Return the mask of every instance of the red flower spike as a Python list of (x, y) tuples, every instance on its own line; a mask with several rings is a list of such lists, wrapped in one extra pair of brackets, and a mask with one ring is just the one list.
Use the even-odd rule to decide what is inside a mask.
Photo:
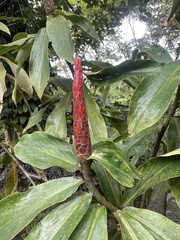
[(76, 153), (78, 159), (81, 163), (85, 160), (91, 155), (92, 151), (92, 147), (90, 137), (87, 112), (85, 102), (83, 84), (82, 68), (81, 63), (78, 57), (76, 55), (75, 58), (74, 78), (73, 85), (73, 122), (74, 134), (74, 138)]
[(44, 8), (47, 15), (49, 15), (53, 13), (54, 11), (54, 0), (44, 0)]

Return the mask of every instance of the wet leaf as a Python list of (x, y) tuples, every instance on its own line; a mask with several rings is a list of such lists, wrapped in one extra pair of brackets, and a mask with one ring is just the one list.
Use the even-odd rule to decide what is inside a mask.
[(70, 237), (69, 240), (80, 240), (78, 239), (85, 240), (107, 240), (107, 216), (106, 209), (104, 206), (100, 206), (97, 204), (95, 204), (90, 206), (87, 212), (83, 218), (78, 226)]
[(123, 240), (145, 240), (143, 239), (153, 240), (157, 239), (158, 240), (166, 240), (179, 239), (180, 237), (180, 225), (173, 222), (167, 218), (162, 215), (149, 210), (143, 209), (139, 209), (132, 207), (128, 207), (120, 211), (118, 210), (115, 214), (116, 217), (120, 225)]
[(180, 155), (175, 155), (175, 154), (171, 156), (162, 155), (164, 156), (151, 159), (147, 162), (138, 168), (139, 171), (142, 176), (142, 178), (138, 181), (136, 183), (134, 187), (130, 189), (126, 190), (126, 191), (123, 197), (123, 203), (125, 206), (132, 202), (133, 200), (142, 194), (148, 189), (153, 186), (166, 180), (180, 176)]
[[(0, 228), (1, 236), (3, 236), (3, 240), (7, 240), (12, 239), (26, 226), (31, 222), (36, 215), (54, 204), (62, 202), (72, 195), (83, 182), (83, 180), (78, 178), (72, 177), (66, 177), (58, 179), (52, 180), (42, 184), (32, 187), (25, 193), (14, 193), (8, 196), (0, 201)], [(8, 227), (11, 226), (11, 229)]]
[(36, 167), (41, 169), (45, 169), (54, 166), (58, 166), (72, 172), (77, 170), (77, 159), (72, 149), (72, 146), (65, 141), (61, 139), (55, 137), (49, 134), (42, 132), (33, 132), (35, 133), (23, 135), (20, 140), (14, 149), (16, 156), (22, 161), (26, 163), (28, 163)]
[(47, 215), (30, 233), (27, 238), (24, 239), (28, 240), (32, 240), (36, 239), (41, 240), (60, 240), (58, 239), (64, 240), (69, 239), (69, 237), (76, 227), (83, 216), (86, 212), (91, 201), (92, 196), (84, 192), (77, 196), (76, 195), (61, 204)]
[(177, 62), (172, 62), (163, 67), (162, 68), (159, 74), (150, 76), (148, 76), (138, 85), (132, 98), (131, 97), (130, 109), (128, 117), (129, 126), (128, 127), (129, 134), (133, 136), (137, 134), (141, 131), (153, 125), (160, 119), (167, 109), (172, 100), (172, 98), (177, 87), (180, 83), (180, 61), (175, 61)]
[(129, 187), (133, 187), (134, 183), (134, 178), (139, 178), (135, 169), (134, 170), (132, 166), (130, 166), (126, 158), (126, 156), (113, 142), (109, 141), (102, 141), (93, 145), (93, 152), (91, 156), (90, 155), (90, 159), (94, 159), (101, 163), (101, 164), (110, 174), (117, 181), (124, 186)]

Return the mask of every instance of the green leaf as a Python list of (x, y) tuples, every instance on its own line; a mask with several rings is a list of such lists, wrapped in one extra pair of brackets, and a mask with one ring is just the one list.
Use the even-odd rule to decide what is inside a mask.
[(49, 65), (48, 58), (48, 39), (46, 31), (46, 28), (43, 28), (39, 30), (39, 31), (36, 35), (33, 46), (31, 51), (29, 63), (29, 72), (30, 78), (37, 94), (39, 97), (40, 98), (42, 97), (43, 93), (49, 79), (50, 75)]
[(26, 163), (28, 163), (36, 167), (41, 169), (45, 169), (54, 166), (58, 166), (72, 172), (77, 170), (77, 159), (72, 149), (72, 146), (70, 145), (65, 141), (43, 132), (35, 132), (33, 133), (22, 136), (20, 140), (14, 149), (16, 156), (22, 161)]
[(18, 75), (16, 75), (17, 71), (18, 65), (17, 65), (12, 62), (7, 58), (1, 56), (0, 58), (4, 60), (10, 67), (15, 77), (16, 83), (14, 84), (16, 84), (31, 97), (33, 92), (33, 90), (31, 82), (29, 77), (23, 68), (20, 69)]
[(122, 195), (121, 185), (103, 168), (99, 162), (93, 162), (92, 165), (92, 167), (95, 172), (97, 176), (101, 186), (104, 194), (107, 200), (113, 204), (115, 206), (119, 208), (121, 207), (120, 203)]
[(134, 183), (134, 178), (139, 178), (134, 168), (129, 165), (126, 159), (126, 156), (113, 142), (109, 141), (101, 141), (103, 142), (96, 143), (93, 147), (93, 152), (91, 156), (90, 155), (90, 159), (94, 159), (101, 163), (101, 164), (110, 174), (117, 181), (124, 186), (129, 187), (133, 187)]
[(20, 49), (22, 45), (23, 46), (31, 37), (32, 39), (32, 36), (27, 36), (27, 37), (20, 39), (17, 40), (9, 43), (7, 44), (3, 44), (5, 45), (0, 46), (0, 55), (2, 55), (8, 52), (13, 50)]
[(18, 74), (19, 71), (28, 57), (29, 57), (32, 47), (32, 45), (34, 41), (33, 37), (32, 39), (31, 37), (22, 47), (18, 52), (16, 56), (16, 60), (15, 58), (16, 62), (17, 60), (18, 66), (16, 74)]
[(60, 88), (64, 91), (67, 92), (67, 93), (72, 91), (72, 81), (74, 81), (70, 78), (66, 78), (58, 76), (54, 76), (56, 77), (51, 77), (50, 79), (50, 83), (52, 83), (56, 85), (56, 86)]
[(89, 90), (86, 87), (84, 88), (85, 92), (85, 99), (88, 116), (88, 121), (90, 130), (91, 140), (92, 142), (96, 142), (96, 139), (99, 138), (107, 138), (107, 131), (106, 127), (105, 122), (102, 116), (98, 106), (93, 98), (93, 97)]
[(94, 29), (92, 25), (87, 19), (87, 18), (84, 17), (79, 15), (73, 14), (71, 14), (67, 15), (63, 14), (64, 17), (72, 22), (74, 26), (75, 26), (82, 30), (85, 34), (88, 37), (99, 42), (100, 42), (100, 39), (98, 35)]
[(47, 21), (47, 34), (50, 42), (52, 42), (52, 46), (58, 57), (66, 60), (71, 63), (75, 62), (74, 61), (73, 55), (74, 53), (74, 47), (71, 36), (70, 28), (68, 24), (68, 21), (62, 16), (58, 15), (57, 17), (53, 18), (53, 16), (48, 16)]
[(0, 62), (0, 113), (1, 113), (3, 106), (3, 98), (4, 94), (6, 91), (7, 90), (5, 82), (6, 72), (6, 71), (1, 61)]
[(152, 127), (142, 131), (135, 136), (129, 136), (129, 135), (124, 138), (121, 138), (121, 136), (115, 140), (115, 142), (120, 148), (123, 151), (127, 154), (129, 158), (132, 157), (131, 159), (131, 163), (134, 165), (136, 164), (139, 158), (140, 157), (147, 151), (149, 146), (157, 135), (157, 130), (158, 132), (159, 125), (156, 125)]
[(176, 199), (176, 201), (180, 209), (180, 186), (179, 188), (180, 184), (180, 177), (177, 178), (172, 179), (171, 178), (168, 182), (172, 193)]
[(138, 75), (145, 76), (148, 74), (152, 73), (154, 74), (155, 72), (160, 70), (162, 65), (165, 65), (154, 61), (148, 60), (135, 60), (137, 61), (131, 60), (127, 60), (116, 66), (110, 66), (103, 69), (99, 71), (86, 74), (89, 80), (93, 83), (100, 85), (109, 85), (119, 81), (125, 80), (130, 77), (133, 76)]
[(97, 204), (95, 204), (90, 206), (87, 212), (74, 232), (69, 239), (70, 240), (80, 240), (78, 239), (85, 240), (107, 240), (107, 216), (106, 209), (104, 206), (100, 206)]
[(175, 149), (180, 148), (180, 118), (178, 117), (172, 117), (171, 119), (167, 133), (167, 151), (169, 152), (175, 150)]
[(24, 129), (23, 132), (23, 134), (29, 129), (40, 122), (42, 119), (42, 117), (47, 107), (47, 106), (39, 110), (38, 107), (34, 110), (30, 117), (28, 121), (28, 123)]
[(154, 44), (152, 45), (148, 43), (140, 43), (137, 47), (137, 48), (140, 52), (147, 53), (150, 58), (158, 62), (163, 63), (168, 63), (173, 61), (173, 60), (169, 53), (162, 47), (158, 45)]
[(0, 22), (0, 31), (2, 31), (10, 35), (11, 35), (11, 34), (8, 27), (4, 24), (5, 23)]
[(142, 209), (138, 209), (133, 207), (128, 207), (124, 209), (123, 210), (123, 211), (118, 210), (115, 214), (116, 217), (120, 225), (123, 240), (146, 240), (144, 239), (153, 240), (165, 240), (180, 239), (180, 225), (178, 225), (162, 215), (149, 210)]
[(69, 106), (71, 103), (71, 94), (67, 94), (62, 98), (56, 106), (52, 113), (49, 116), (46, 122), (46, 124), (45, 131), (48, 133), (60, 138), (66, 138), (67, 136), (67, 130), (66, 115), (66, 111)]
[(176, 61), (168, 64), (162, 68), (158, 75), (147, 76), (140, 84), (136, 89), (134, 94), (132, 98), (131, 97), (130, 109), (128, 117), (129, 124), (128, 129), (129, 132), (132, 136), (137, 134), (141, 131), (155, 124), (162, 116), (167, 109), (172, 99), (174, 93), (176, 89), (180, 82), (180, 61)]
[(134, 187), (126, 191), (123, 197), (123, 203), (126, 207), (129, 204), (136, 198), (142, 194), (148, 189), (153, 186), (159, 183), (167, 180), (173, 178), (180, 176), (180, 155), (176, 155), (168, 157), (162, 156), (164, 157), (159, 157), (151, 159), (147, 162), (138, 168), (139, 171), (142, 176), (142, 178), (138, 181), (136, 183)]
[(15, 164), (12, 164), (10, 169), (8, 175), (7, 181), (5, 187), (5, 196), (7, 196), (16, 191), (18, 182), (17, 167)]
[(79, 186), (83, 183), (82, 179), (71, 177), (66, 177), (58, 179), (52, 180), (42, 184), (32, 187), (25, 193), (14, 193), (5, 198), (0, 201), (0, 228), (1, 236), (3, 236), (3, 240), (7, 240), (12, 239), (26, 226), (31, 222), (36, 215), (44, 210), (49, 207), (57, 203), (63, 202), (75, 192)]
[(32, 240), (36, 239), (41, 240), (59, 240), (59, 239), (63, 240), (67, 240), (78, 224), (83, 216), (86, 212), (91, 201), (92, 197), (88, 194), (84, 192), (85, 193), (82, 193), (78, 196), (74, 196), (69, 199), (63, 203), (61, 204), (47, 215), (30, 233), (27, 238), (24, 239), (28, 240)]

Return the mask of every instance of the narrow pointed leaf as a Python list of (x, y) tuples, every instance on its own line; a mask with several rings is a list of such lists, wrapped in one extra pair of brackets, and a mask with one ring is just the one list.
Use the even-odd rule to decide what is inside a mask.
[(74, 81), (70, 78), (66, 78), (58, 76), (54, 76), (56, 77), (51, 77), (50, 79), (50, 83), (52, 83), (56, 85), (58, 87), (64, 91), (68, 93), (72, 91), (72, 81)]
[(91, 201), (92, 196), (86, 193), (82, 193), (78, 196), (75, 196), (69, 199), (63, 203), (61, 204), (47, 215), (31, 232), (26, 239), (27, 240), (32, 240), (36, 239), (41, 240), (67, 240), (78, 224), (86, 212)]
[(132, 60), (128, 60), (116, 66), (110, 66), (103, 69), (99, 71), (86, 74), (89, 80), (94, 83), (96, 84), (103, 85), (109, 85), (116, 82), (124, 80), (128, 78), (136, 75), (145, 76), (148, 74), (153, 73), (154, 75), (154, 72), (159, 71), (164, 64), (161, 64), (157, 62), (149, 60), (135, 60), (137, 61)]
[[(140, 157), (146, 152), (150, 144), (153, 140), (155, 136), (156, 137), (159, 126), (160, 125), (157, 125), (150, 128), (144, 130), (139, 133), (135, 136), (127, 136), (127, 137), (122, 139), (118, 142), (118, 138), (116, 139), (116, 143), (120, 148), (123, 151), (127, 154), (129, 158), (132, 157), (131, 160), (131, 162), (134, 166)], [(119, 137), (121, 138), (121, 136)]]
[(107, 240), (107, 217), (106, 208), (102, 206), (96, 205), (95, 204), (90, 206), (87, 212), (74, 232), (69, 239), (70, 240), (80, 240), (78, 239), (85, 240)]
[(174, 150), (180, 148), (180, 118), (178, 117), (175, 117), (171, 118), (171, 119), (167, 133), (167, 151), (169, 152)]
[(58, 56), (59, 57), (68, 61), (69, 62), (73, 63), (74, 61), (73, 55), (74, 53), (74, 47), (71, 36), (70, 28), (68, 24), (68, 22), (63, 16), (59, 15), (57, 17), (53, 18), (53, 16), (49, 16), (47, 19), (47, 34), (50, 42), (52, 42), (52, 46), (54, 50)]
[(180, 177), (177, 178), (172, 179), (171, 178), (168, 182), (172, 193), (176, 199), (176, 201), (180, 209)]
[(84, 17), (79, 15), (73, 14), (71, 14), (67, 15), (63, 14), (64, 17), (72, 22), (74, 26), (75, 26), (82, 30), (85, 34), (86, 35), (90, 38), (99, 42), (100, 42), (99, 36), (98, 36), (91, 23)]
[(159, 157), (151, 159), (147, 162), (138, 168), (139, 171), (143, 178), (136, 182), (135, 186), (132, 188), (127, 190), (124, 195), (123, 198), (123, 203), (125, 206), (132, 202), (134, 199), (142, 194), (149, 188), (159, 183), (167, 180), (173, 178), (180, 176), (180, 155), (168, 156), (166, 158), (164, 154), (164, 157)]
[(136, 89), (131, 101), (130, 107), (130, 111), (128, 117), (129, 125), (128, 130), (131, 135), (135, 135), (141, 131), (155, 124), (162, 116), (167, 109), (172, 99), (174, 93), (177, 87), (180, 83), (180, 61), (176, 61), (168, 64), (164, 67), (162, 69), (158, 75), (147, 76)]
[(161, 63), (168, 63), (173, 61), (173, 60), (169, 53), (162, 47), (158, 45), (154, 44), (152, 45), (148, 43), (142, 43), (138, 45), (137, 48), (141, 52), (147, 53), (150, 58)]
[(0, 62), (0, 113), (1, 113), (3, 106), (3, 98), (4, 94), (6, 91), (7, 90), (5, 82), (6, 71), (1, 61)]
[(39, 110), (37, 107), (35, 110), (34, 110), (29, 119), (28, 123), (24, 129), (23, 132), (24, 133), (29, 129), (40, 122), (42, 119), (42, 117), (46, 109), (46, 107), (43, 108)]
[(70, 145), (65, 141), (43, 132), (36, 132), (22, 136), (20, 140), (14, 149), (16, 156), (22, 161), (26, 163), (28, 163), (36, 167), (41, 169), (45, 169), (54, 166), (58, 166), (63, 168), (67, 170), (68, 171), (73, 171), (77, 170), (77, 159), (72, 149), (72, 146)]
[(94, 159), (101, 163), (101, 164), (110, 174), (117, 181), (124, 186), (129, 187), (133, 187), (134, 183), (134, 178), (138, 178), (138, 176), (135, 170), (127, 162), (125, 154), (112, 142), (108, 141), (103, 141), (105, 142), (100, 142), (95, 144), (93, 147), (93, 152), (91, 156), (89, 158)]
[(60, 138), (66, 138), (67, 136), (67, 130), (66, 115), (66, 111), (69, 106), (71, 103), (71, 94), (68, 94), (62, 98), (56, 106), (55, 108), (48, 118), (46, 122), (46, 124), (45, 131), (48, 133)]
[(12, 164), (8, 174), (7, 182), (5, 186), (5, 196), (7, 196), (12, 193), (16, 191), (18, 182), (17, 167), (15, 164)]
[(33, 41), (34, 43), (34, 38), (30, 38), (22, 47), (18, 52), (15, 60), (16, 60), (18, 64), (18, 68), (16, 74), (17, 75), (19, 71), (28, 57), (29, 57), (32, 47)]
[(85, 99), (88, 116), (88, 121), (90, 130), (91, 140), (92, 142), (96, 142), (96, 139), (99, 138), (107, 138), (107, 131), (106, 127), (105, 122), (101, 114), (100, 110), (98, 106), (93, 98), (92, 94), (90, 93), (86, 87), (85, 88)]
[[(53, 205), (64, 201), (73, 194), (76, 189), (83, 183), (82, 179), (71, 177), (64, 178), (57, 179), (32, 187), (25, 193), (14, 193), (5, 198), (0, 201), (0, 230), (3, 240), (7, 240), (11, 239), (19, 233), (24, 227), (30, 223), (37, 214), (49, 207)], [(11, 229), (9, 228), (11, 225)]]
[(115, 206), (119, 208), (121, 207), (121, 200), (122, 194), (121, 185), (103, 168), (99, 162), (93, 162), (92, 167), (96, 174), (99, 180), (104, 194), (107, 200), (110, 202)]
[(39, 97), (40, 98), (42, 97), (43, 93), (49, 79), (50, 75), (49, 65), (48, 58), (48, 40), (46, 30), (46, 28), (41, 28), (43, 29), (40, 29), (35, 38), (33, 46), (31, 52), (30, 57), (29, 68), (29, 72), (30, 78), (37, 94)]
[(117, 211), (115, 215), (120, 225), (123, 240), (142, 240), (146, 239), (151, 240), (166, 240), (179, 239), (180, 237), (180, 225), (178, 225), (162, 215), (149, 210), (142, 209), (138, 209), (133, 207), (128, 207), (121, 211)]
[(4, 24), (5, 23), (0, 22), (0, 31), (2, 31), (10, 35), (11, 35), (11, 34), (8, 27)]
[(24, 37), (24, 38), (13, 41), (7, 44), (2, 45), (0, 48), (0, 55), (2, 55), (8, 52), (13, 50), (20, 49), (22, 45), (23, 46), (32, 36), (26, 36), (28, 37)]
[(33, 90), (31, 82), (29, 77), (23, 68), (20, 69), (18, 75), (16, 75), (17, 71), (18, 65), (17, 65), (12, 62), (7, 58), (1, 56), (0, 58), (4, 60), (10, 67), (15, 77), (16, 83), (14, 84), (16, 84), (31, 97), (33, 92)]

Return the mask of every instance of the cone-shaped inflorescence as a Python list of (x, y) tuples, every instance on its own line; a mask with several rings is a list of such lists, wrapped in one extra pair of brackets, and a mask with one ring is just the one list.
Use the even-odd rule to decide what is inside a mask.
[(74, 80), (73, 83), (73, 122), (74, 134), (74, 138), (76, 153), (78, 159), (81, 163), (85, 160), (91, 155), (92, 151), (92, 147), (90, 137), (87, 112), (85, 103), (84, 94), (83, 82), (82, 69), (81, 63), (78, 57), (76, 55), (75, 57)]
[(53, 13), (54, 11), (54, 0), (44, 0), (44, 8), (47, 15), (49, 15)]

